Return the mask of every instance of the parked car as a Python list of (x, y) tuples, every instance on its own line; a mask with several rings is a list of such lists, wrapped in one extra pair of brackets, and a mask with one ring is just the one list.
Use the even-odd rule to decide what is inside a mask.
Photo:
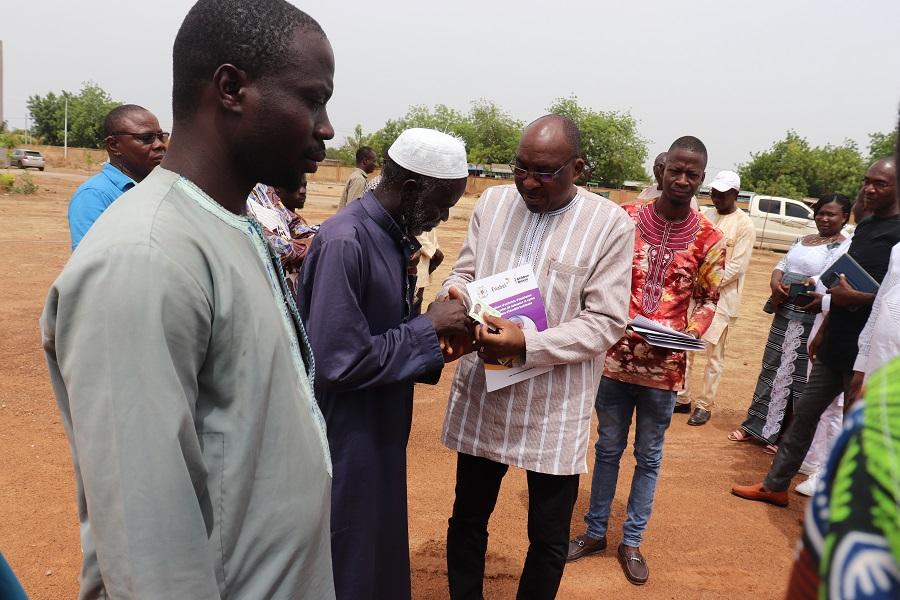
[(749, 215), (754, 224), (756, 232), (756, 247), (787, 251), (798, 238), (817, 232), (812, 208), (804, 202), (792, 199), (745, 192), (740, 192), (738, 199), (739, 207), (746, 201), (746, 208), (742, 207)]
[(25, 168), (33, 167), (43, 171), (45, 166), (44, 158), (40, 152), (38, 151), (22, 149), (14, 149), (10, 163), (12, 167)]

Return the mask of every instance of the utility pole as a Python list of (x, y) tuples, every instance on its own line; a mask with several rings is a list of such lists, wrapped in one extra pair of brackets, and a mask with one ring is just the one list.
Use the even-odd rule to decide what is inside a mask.
[(2, 125), (4, 121), (3, 110), (3, 43), (0, 39), (0, 125)]
[(65, 96), (64, 122), (64, 159), (68, 158), (67, 157), (67, 135), (68, 113), (68, 93)]

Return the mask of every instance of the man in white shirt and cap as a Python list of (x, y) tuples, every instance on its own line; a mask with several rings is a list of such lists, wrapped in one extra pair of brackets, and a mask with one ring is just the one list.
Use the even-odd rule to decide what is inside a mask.
[[(724, 234), (727, 244), (725, 272), (719, 287), (720, 295), (712, 323), (702, 338), (706, 346), (707, 361), (702, 387), (687, 424), (697, 426), (705, 424), (709, 419), (723, 371), (727, 337), (737, 318), (746, 274), (749, 266), (755, 234), (753, 222), (748, 215), (737, 207), (736, 202), (740, 187), (740, 177), (733, 171), (725, 170), (719, 172), (710, 185), (714, 207), (704, 207), (703, 214)], [(685, 378), (684, 390), (678, 394), (675, 412), (690, 412), (692, 396), (690, 382), (690, 371), (693, 365), (695, 352), (688, 354), (688, 372)]]
[(406, 449), (411, 426), (414, 382), (436, 383), (445, 362), (439, 339), (468, 334), (468, 318), (464, 305), (456, 300), (431, 304), (423, 315), (412, 311), (414, 288), (407, 268), (411, 257), (421, 249), (415, 237), (449, 219), (449, 210), (464, 193), (468, 173), (465, 146), (459, 139), (434, 130), (417, 128), (404, 131), (390, 148), (378, 185), (322, 225), (305, 260), (298, 299), (317, 365), (314, 391), (325, 418), (333, 463), (331, 541), (337, 599), (386, 598), (401, 600), (411, 598), (407, 516)]

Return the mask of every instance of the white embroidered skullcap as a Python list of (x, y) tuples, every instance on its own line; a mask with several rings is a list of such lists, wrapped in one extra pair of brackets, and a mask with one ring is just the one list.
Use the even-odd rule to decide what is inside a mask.
[(404, 131), (389, 148), (388, 155), (398, 165), (412, 172), (438, 179), (460, 179), (468, 176), (468, 166), (465, 146), (463, 141), (451, 135), (436, 130), (423, 128), (412, 128)]

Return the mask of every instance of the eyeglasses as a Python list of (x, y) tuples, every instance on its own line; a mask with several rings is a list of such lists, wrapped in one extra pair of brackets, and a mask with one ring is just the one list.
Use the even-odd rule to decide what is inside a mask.
[(548, 183), (554, 180), (562, 171), (574, 158), (574, 157), (568, 160), (554, 172), (542, 172), (520, 167), (513, 163), (510, 163), (509, 166), (512, 170), (515, 178), (518, 180), (525, 180), (529, 175), (534, 178), (534, 179), (543, 183)]
[(864, 188), (870, 185), (881, 191), (885, 190), (894, 185), (892, 182), (888, 182), (879, 180), (871, 180), (867, 178), (864, 181)]
[(163, 143), (167, 143), (170, 136), (170, 132), (148, 132), (144, 133), (124, 132), (115, 132), (110, 135), (113, 136), (130, 136), (144, 145), (152, 145), (156, 139)]

